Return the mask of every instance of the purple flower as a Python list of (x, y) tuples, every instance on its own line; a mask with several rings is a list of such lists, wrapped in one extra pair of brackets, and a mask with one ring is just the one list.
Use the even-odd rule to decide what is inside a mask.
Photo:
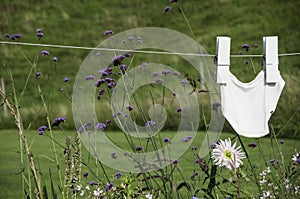
[(5, 34), (3, 35), (7, 38), (10, 38), (10, 35), (9, 34)]
[(113, 159), (117, 159), (118, 156), (117, 155), (114, 151), (113, 153), (112, 151), (111, 156)]
[(247, 60), (243, 63), (246, 65), (249, 64), (249, 60)]
[(116, 66), (120, 65), (122, 61), (125, 57), (124, 55), (118, 55), (112, 58), (113, 64), (115, 66)]
[(195, 180), (195, 177), (198, 176), (198, 172), (194, 172), (190, 177), (191, 180)]
[(177, 114), (178, 113), (182, 112), (182, 107), (181, 109), (180, 107), (176, 109)]
[(183, 86), (187, 85), (188, 83), (189, 82), (185, 79), (183, 79), (180, 81)]
[(244, 51), (249, 51), (250, 47), (250, 45), (248, 44), (244, 44), (243, 43), (242, 48), (246, 50)]
[(112, 123), (112, 121), (110, 120), (106, 120), (106, 124), (109, 125), (113, 124)]
[(185, 142), (189, 142), (192, 138), (192, 136), (187, 136), (183, 138), (182, 141)]
[(274, 164), (275, 162), (274, 158), (273, 160), (272, 158), (270, 161), (271, 164)]
[(116, 175), (116, 179), (119, 179), (121, 177), (122, 173), (121, 172), (117, 172)]
[(137, 40), (138, 44), (142, 44), (142, 38), (141, 37), (137, 37)]
[(166, 75), (170, 73), (170, 70), (162, 70), (162, 72), (161, 73), (166, 76)]
[(162, 138), (162, 141), (168, 143), (172, 144), (171, 143), (171, 140), (168, 138)]
[(199, 198), (194, 196), (190, 199), (199, 199)]
[(133, 38), (135, 37), (132, 36), (128, 37), (129, 42), (130, 41), (133, 41), (135, 39)]
[(216, 112), (218, 111), (218, 108), (222, 105), (220, 103), (216, 102), (215, 101), (212, 105), (212, 110)]
[(105, 190), (108, 191), (115, 185), (111, 182), (112, 183), (110, 183), (105, 186)]
[(69, 82), (71, 80), (67, 77), (66, 76), (63, 80), (63, 82)]
[(150, 120), (151, 121), (147, 121), (145, 124), (146, 127), (152, 126), (156, 124), (154, 121)]
[(52, 123), (51, 125), (52, 127), (55, 126), (59, 126), (60, 124), (61, 123), (66, 121), (66, 118), (64, 117), (58, 117), (60, 118), (55, 118)]
[(46, 126), (40, 126), (38, 129), (38, 133), (39, 135), (43, 135), (44, 131), (48, 129)]
[(203, 161), (200, 159), (196, 159), (194, 162), (194, 163), (199, 164)]
[(153, 77), (159, 76), (158, 75), (158, 73), (156, 72), (154, 72), (150, 75)]
[(85, 80), (90, 81), (90, 80), (94, 80), (95, 78), (95, 76), (91, 75), (87, 75), (86, 77), (85, 75)]
[(131, 57), (131, 54), (127, 52), (122, 55), (126, 57)]
[(55, 62), (59, 60), (58, 59), (57, 57), (53, 57), (52, 60), (53, 61)]
[(60, 91), (62, 93), (64, 93), (64, 88), (61, 88)]
[(169, 0), (170, 4), (171, 3), (177, 2), (177, 0)]
[(44, 37), (44, 33), (40, 32), (39, 32), (35, 35), (39, 38)]
[(41, 33), (42, 31), (42, 29), (38, 28), (36, 30), (37, 33)]
[(136, 146), (135, 149), (137, 151), (141, 151), (142, 150), (142, 146)]
[(92, 186), (96, 184), (95, 183), (94, 181), (90, 181), (89, 184), (90, 185)]
[(44, 50), (39, 53), (43, 56), (45, 56), (51, 54), (47, 51), (45, 50)]
[(95, 81), (95, 86), (98, 87), (102, 84), (105, 83), (105, 79), (98, 79), (96, 83)]
[(116, 85), (116, 83), (115, 82), (111, 82), (107, 84), (107, 87), (110, 89), (114, 88)]
[(119, 67), (120, 69), (120, 70), (124, 71), (123, 72), (127, 70), (127, 65), (123, 64)]
[(254, 148), (258, 145), (257, 144), (253, 142), (249, 144), (248, 143), (248, 147)]
[(88, 173), (86, 171), (83, 175), (83, 177), (87, 177), (88, 175)]
[(22, 37), (22, 34), (14, 34), (10, 36), (11, 41), (12, 40), (19, 39)]
[(164, 8), (162, 12), (163, 14), (167, 13), (170, 9), (170, 7), (168, 6)]
[(130, 105), (125, 108), (128, 109), (130, 111), (132, 111), (134, 109), (132, 105)]
[(254, 47), (257, 48), (258, 46), (258, 44), (254, 44)]
[(156, 84), (160, 84), (160, 85), (164, 83), (164, 80), (160, 78), (156, 79)]
[(282, 138), (280, 141), (281, 144), (284, 144), (284, 140)]
[(143, 62), (142, 65), (144, 67), (145, 67), (149, 64), (147, 62)]
[(104, 35), (108, 36), (109, 35), (113, 34), (113, 31), (112, 30), (108, 30), (104, 32)]
[(179, 161), (176, 159), (171, 162), (175, 165), (177, 165)]
[(95, 127), (96, 129), (101, 130), (103, 131), (106, 127), (107, 126), (103, 123), (98, 123)]
[(121, 111), (117, 111), (117, 112), (113, 114), (113, 117), (116, 117), (121, 115), (123, 113)]
[(35, 73), (36, 77), (39, 77), (43, 74), (41, 72), (37, 72)]

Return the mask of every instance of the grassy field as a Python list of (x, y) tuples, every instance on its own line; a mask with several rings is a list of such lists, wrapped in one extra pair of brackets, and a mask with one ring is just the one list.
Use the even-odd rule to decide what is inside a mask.
[[(0, 144), (1, 148), (0, 160), (3, 164), (0, 164), (0, 183), (1, 187), (0, 192), (0, 198), (19, 198), (21, 194), (21, 176), (18, 174), (21, 170), (19, 149), (18, 132), (15, 130), (2, 130), (0, 133)], [(42, 176), (43, 181), (47, 186), (49, 190), (51, 181), (49, 173), (51, 169), (52, 176), (52, 180), (54, 180), (55, 188), (59, 184), (57, 174), (57, 169), (52, 159), (54, 159), (53, 152), (50, 139), (46, 135), (41, 136), (37, 135), (36, 131), (26, 131), (25, 134), (29, 141), (32, 153), (36, 163)], [(258, 174), (268, 166), (272, 167), (269, 161), (270, 159), (281, 160), (280, 156), (275, 146), (275, 153), (272, 152), (270, 138), (266, 137), (259, 139), (250, 139), (242, 138), (244, 144), (249, 155), (249, 159), (252, 164), (255, 173)], [(201, 178), (202, 174), (198, 164), (193, 163), (196, 158), (192, 151), (188, 150), (179, 160), (179, 165), (184, 174), (184, 177), (188, 180), (191, 174), (197, 171)], [(83, 185), (93, 180), (96, 181), (96, 176), (104, 181), (105, 179), (102, 171), (99, 165), (96, 165), (94, 159), (90, 157), (85, 148), (83, 146), (83, 162), (87, 163), (96, 175), (95, 177), (88, 168), (84, 166), (82, 168), (82, 173), (88, 172), (89, 176), (86, 178), (82, 178)], [(280, 150), (284, 156), (284, 162), (286, 166), (290, 164), (292, 155), (295, 149), (299, 149), (300, 141), (293, 139), (285, 139), (283, 144), (280, 144)], [(55, 139), (63, 146), (65, 146), (65, 140), (66, 136), (74, 136), (74, 132), (70, 131), (55, 131), (54, 134)], [(128, 143), (124, 139), (120, 139), (122, 133), (118, 132), (108, 133), (109, 137), (120, 145), (125, 147)], [(242, 182), (242, 190), (251, 193), (249, 194), (258, 192), (256, 185), (254, 186), (253, 182)], [(60, 168), (64, 173), (64, 166), (65, 160), (62, 146), (56, 145), (60, 161)], [(243, 160), (244, 164), (243, 168), (244, 172), (248, 174), (250, 179), (253, 178), (250, 166), (247, 160)], [(199, 132), (192, 146), (198, 146), (201, 144), (203, 137), (203, 132)], [(161, 137), (172, 137), (175, 132), (161, 132)], [(114, 176), (116, 171), (106, 167), (105, 168), (109, 176)], [(253, 142), (257, 143), (259, 147), (253, 148), (246, 147), (248, 144)], [(222, 132), (221, 137), (223, 139), (228, 137), (232, 138), (233, 134), (223, 133)], [(182, 178), (177, 174), (174, 175), (175, 182), (182, 182)], [(217, 180), (221, 183), (224, 178), (232, 177), (231, 175), (226, 176), (218, 176)], [(197, 184), (197, 188), (201, 188), (206, 185)]]
[[(2, 0), (0, 10), (0, 40), (8, 40), (3, 34), (21, 33), (23, 37), (20, 41), (24, 42), (43, 43), (94, 47), (106, 38), (103, 33), (107, 30), (113, 30), (116, 34), (129, 29), (141, 27), (162, 27), (179, 31), (192, 37), (198, 42), (211, 54), (215, 54), (215, 41), (217, 36), (223, 35), (232, 37), (232, 54), (238, 54), (243, 43), (258, 44), (259, 48), (251, 48), (249, 54), (262, 54), (262, 36), (279, 35), (279, 53), (299, 52), (299, 34), (300, 16), (298, 12), (300, 1), (264, 0), (243, 1), (223, 0), (204, 1), (192, 0), (180, 0), (180, 5), (190, 23), (193, 33), (189, 29), (180, 9), (176, 4), (170, 4), (168, 0), (144, 1), (137, 0), (117, 1), (110, 1), (106, 0), (85, 2), (68, 0), (62, 1), (32, 1)], [(63, 115), (72, 118), (71, 105), (60, 93), (61, 87), (69, 92), (72, 87), (77, 70), (89, 51), (76, 49), (65, 49), (43, 48), (25, 46), (21, 47), (0, 44), (0, 76), (5, 79), (7, 95), (10, 97), (12, 93), (12, 85), (7, 69), (11, 68), (18, 95), (22, 94), (27, 77), (30, 72), (31, 67), (26, 58), (31, 61), (42, 50), (48, 50), (51, 55), (47, 58), (40, 58), (38, 64), (39, 69), (44, 76), (41, 83), (49, 108), (51, 119)], [(280, 57), (280, 69), (286, 84), (277, 109), (272, 118), (276, 131), (291, 137), (299, 136), (300, 102), (299, 97), (299, 56)], [(23, 94), (20, 103), (25, 128), (37, 128), (44, 120), (45, 115), (37, 89), (35, 76), (31, 73), (28, 85)], [(185, 66), (185, 62), (177, 57), (141, 56), (133, 62), (137, 65), (145, 61), (150, 62), (157, 62), (183, 69), (185, 73), (189, 73)], [(242, 80), (247, 82), (256, 76), (251, 70), (250, 65), (244, 65), (245, 59), (236, 58), (231, 60), (232, 65), (231, 70)], [(0, 129), (7, 129), (12, 128), (14, 124), (10, 117), (5, 118), (0, 110)], [(43, 29), (45, 36), (39, 42), (35, 34), (37, 28)], [(257, 71), (261, 70), (261, 58), (252, 60)], [(54, 72), (54, 63), (50, 60), (54, 55), (59, 59), (56, 65), (58, 71)], [(172, 8), (167, 14), (162, 14), (162, 10), (168, 5)], [(68, 85), (61, 82), (66, 75), (71, 79)], [(73, 123), (69, 123), (65, 128), (74, 129)], [(195, 79), (199, 76), (191, 72), (190, 76)], [(210, 110), (205, 104), (205, 111)], [(176, 127), (169, 124), (172, 129)]]

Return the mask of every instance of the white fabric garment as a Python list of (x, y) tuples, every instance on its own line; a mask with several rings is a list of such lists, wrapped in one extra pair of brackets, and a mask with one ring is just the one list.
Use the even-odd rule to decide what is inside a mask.
[(261, 71), (254, 80), (248, 83), (244, 83), (239, 81), (233, 74), (229, 72), (228, 82), (225, 84), (221, 84), (220, 88), (221, 90), (221, 103), (223, 114), (227, 120), (238, 134), (247, 137), (261, 137), (269, 133), (268, 122), (272, 114), (275, 110), (281, 93), (285, 84), (278, 70), (278, 82), (273, 84), (265, 84), (265, 75), (264, 71)]

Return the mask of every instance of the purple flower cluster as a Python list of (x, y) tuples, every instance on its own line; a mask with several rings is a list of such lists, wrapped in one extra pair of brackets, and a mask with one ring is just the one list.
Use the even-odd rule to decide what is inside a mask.
[(134, 109), (132, 105), (130, 105), (125, 108), (128, 109), (130, 111), (132, 111)]
[(111, 156), (113, 159), (117, 159), (118, 156), (117, 155), (114, 151), (113, 153), (112, 151)]
[(137, 151), (141, 151), (142, 150), (142, 146), (136, 146), (135, 149)]
[(145, 125), (147, 127), (148, 127), (152, 126), (156, 124), (154, 121), (150, 120), (146, 122)]
[(91, 75), (87, 75), (86, 77), (85, 75), (85, 80), (90, 81), (90, 80), (94, 80), (95, 78), (95, 76)]
[(105, 190), (108, 191), (115, 185), (111, 182), (105, 186)]
[(242, 47), (246, 52), (250, 50), (250, 45), (248, 44), (243, 44)]
[(107, 126), (103, 123), (99, 123), (94, 127), (98, 130), (99, 130), (103, 131), (106, 127)]
[(171, 144), (171, 140), (168, 138), (162, 138), (162, 141), (167, 143)]
[(43, 37), (44, 36), (44, 32), (43, 34), (42, 29), (38, 28), (37, 28), (36, 32), (37, 32), (36, 36), (39, 38)]
[(189, 142), (192, 138), (192, 136), (187, 136), (183, 138), (182, 141), (185, 142)]
[(190, 177), (191, 180), (196, 180), (194, 179), (198, 176), (198, 172), (194, 172)]
[(163, 9), (162, 13), (164, 14), (170, 11), (171, 7), (170, 9), (170, 6), (167, 6)]
[(117, 172), (116, 175), (116, 179), (119, 179), (121, 177), (122, 173), (121, 172)]
[(113, 34), (113, 31), (111, 30), (106, 30), (104, 33), (104, 35), (108, 36)]
[(63, 82), (69, 82), (71, 80), (67, 77), (66, 76), (63, 80)]
[(12, 35), (7, 34), (3, 35), (7, 38), (10, 38), (12, 40), (20, 39), (22, 36), (22, 34), (17, 33), (16, 34), (12, 34)]
[(60, 118), (55, 118), (52, 123), (51, 125), (52, 127), (57, 126), (61, 125), (59, 124), (66, 121), (66, 118), (64, 117), (58, 117)]
[(39, 53), (43, 56), (46, 56), (50, 54), (48, 51), (44, 50), (43, 50)]
[(166, 76), (168, 74), (172, 71), (169, 70), (162, 70), (162, 72), (161, 73)]
[(46, 126), (40, 126), (38, 129), (38, 133), (39, 135), (43, 135), (44, 131), (48, 129)]

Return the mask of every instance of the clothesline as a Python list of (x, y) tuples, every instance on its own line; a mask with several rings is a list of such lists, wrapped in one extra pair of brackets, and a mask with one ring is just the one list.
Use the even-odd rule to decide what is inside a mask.
[[(168, 52), (157, 51), (145, 50), (134, 50), (126, 49), (106, 48), (89, 47), (77, 46), (63, 45), (49, 44), (29, 43), (20, 42), (0, 41), (0, 44), (18, 45), (29, 46), (33, 46), (48, 47), (55, 48), (74, 49), (90, 50), (109, 51), (114, 51), (127, 52), (131, 52), (149, 54), (171, 55), (193, 56), (204, 57), (213, 57), (216, 55), (210, 54), (202, 54), (188, 53)], [(246, 55), (236, 54), (232, 54), (234, 55), (230, 55), (230, 57), (248, 57), (246, 58), (253, 57), (263, 57), (263, 55), (258, 55), (252, 54)], [(277, 55), (279, 56), (291, 56), (300, 55), (300, 53), (295, 52), (297, 53), (283, 53)]]

